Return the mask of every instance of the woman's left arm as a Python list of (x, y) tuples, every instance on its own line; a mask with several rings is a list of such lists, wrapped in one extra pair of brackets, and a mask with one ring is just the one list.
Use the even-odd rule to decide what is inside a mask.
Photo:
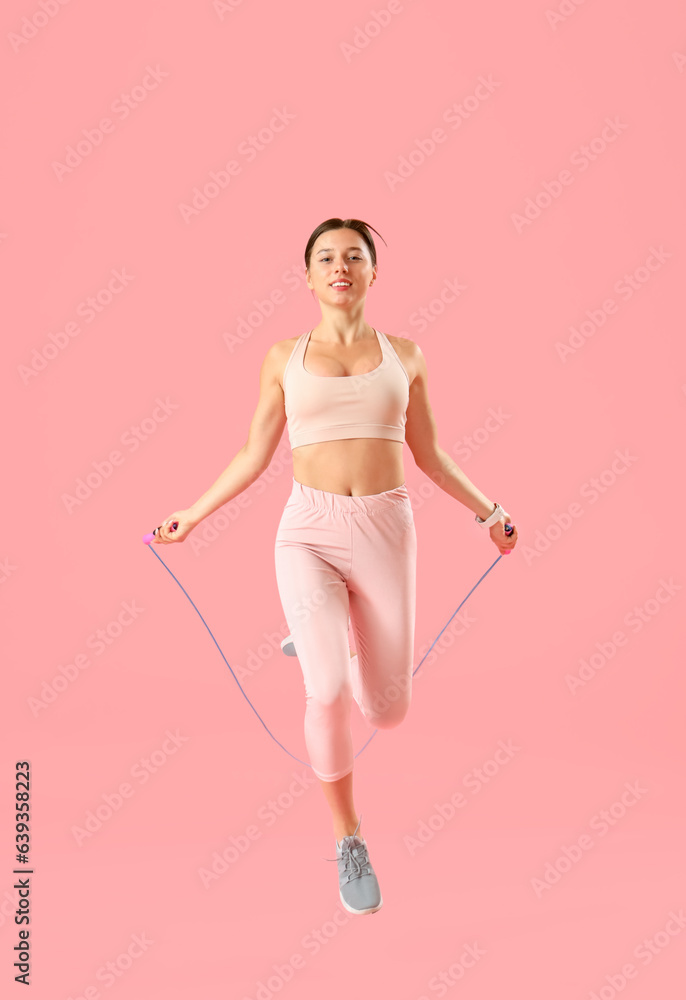
[[(495, 511), (496, 503), (484, 495), (438, 444), (436, 426), (428, 396), (428, 376), (426, 362), (419, 345), (412, 341), (412, 358), (415, 375), (410, 386), (410, 392), (406, 418), (405, 439), (419, 468), (443, 490), (461, 503), (483, 520)], [(489, 530), (492, 539), (502, 554), (511, 551), (516, 543), (517, 537), (516, 527), (511, 535), (506, 535), (504, 530), (505, 518), (501, 518)]]

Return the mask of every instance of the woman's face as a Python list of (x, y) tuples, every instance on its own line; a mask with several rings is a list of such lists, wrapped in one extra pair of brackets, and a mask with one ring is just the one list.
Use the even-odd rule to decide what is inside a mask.
[[(372, 265), (370, 253), (365, 241), (356, 230), (342, 228), (327, 231), (319, 236), (314, 245), (310, 259), (310, 265), (307, 281), (308, 286), (323, 303), (344, 308), (363, 299), (371, 282), (377, 276), (377, 265)], [(345, 285), (336, 286), (337, 281), (347, 282)]]

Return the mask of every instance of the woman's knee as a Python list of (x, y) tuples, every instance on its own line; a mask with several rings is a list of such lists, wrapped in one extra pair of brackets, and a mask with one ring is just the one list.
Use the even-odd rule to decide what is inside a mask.
[(352, 686), (348, 679), (340, 684), (313, 692), (308, 693), (306, 699), (308, 713), (331, 720), (349, 714), (352, 701)]
[(390, 729), (400, 724), (405, 718), (408, 712), (411, 700), (411, 679), (389, 684), (384, 690), (373, 697), (370, 704), (364, 706), (363, 714), (368, 721), (378, 728)]

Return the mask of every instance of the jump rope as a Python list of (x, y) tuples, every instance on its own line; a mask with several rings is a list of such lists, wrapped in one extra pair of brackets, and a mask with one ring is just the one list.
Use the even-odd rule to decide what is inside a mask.
[[(271, 732), (246, 694), (226, 658), (220, 646), (199, 610), (183, 586), (161, 557), (151, 545), (158, 530), (157, 528), (143, 536), (143, 541), (150, 549), (181, 589), (196, 612), (209, 634), (242, 693), (255, 714), (271, 738), (290, 756), (299, 763), (310, 768), (313, 766), (308, 762), (301, 760), (284, 747), (280, 742)], [(438, 634), (429, 648), (413, 671), (412, 676), (415, 675), (433, 647), (463, 605), (476, 588), (502, 557), (502, 553), (493, 563), (472, 588)], [(375, 729), (367, 741), (354, 756), (357, 759), (379, 730)], [(504, 527), (505, 533), (509, 536), (514, 531), (514, 527), (510, 522), (506, 522)], [(173, 521), (170, 531), (175, 531), (178, 526), (178, 521)]]

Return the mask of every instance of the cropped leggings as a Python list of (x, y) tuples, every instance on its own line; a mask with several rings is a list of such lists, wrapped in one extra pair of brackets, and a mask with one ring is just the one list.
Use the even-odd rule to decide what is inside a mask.
[[(281, 516), (275, 542), (275, 562), (278, 592), (302, 671), (306, 699), (304, 723), (305, 742), (315, 776), (327, 782), (340, 779), (352, 771), (354, 759), (350, 721), (351, 704), (353, 697), (365, 718), (376, 728), (391, 728), (402, 722), (410, 706), (414, 649), (417, 540), (412, 506), (406, 484), (378, 494), (351, 496), (314, 489), (293, 480), (293, 489)], [(356, 656), (350, 658), (348, 638), (348, 615), (355, 635)]]

